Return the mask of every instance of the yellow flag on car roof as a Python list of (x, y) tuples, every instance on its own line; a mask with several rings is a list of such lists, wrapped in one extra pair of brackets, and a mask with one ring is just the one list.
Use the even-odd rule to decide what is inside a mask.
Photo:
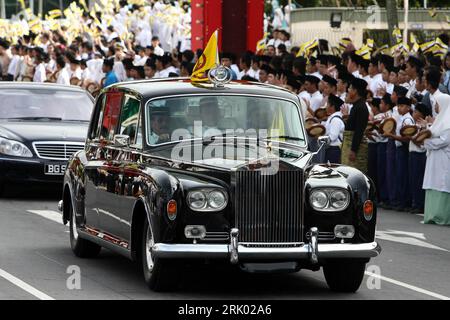
[(203, 82), (208, 80), (207, 72), (214, 67), (219, 64), (218, 39), (218, 30), (216, 30), (211, 36), (203, 53), (196, 63), (193, 70), (191, 77), (191, 81), (196, 82)]

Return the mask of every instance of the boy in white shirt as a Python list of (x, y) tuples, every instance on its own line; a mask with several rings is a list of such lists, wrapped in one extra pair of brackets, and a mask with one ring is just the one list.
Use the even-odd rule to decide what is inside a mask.
[(327, 110), (328, 118), (325, 124), (326, 133), (330, 138), (330, 142), (329, 146), (325, 149), (325, 162), (336, 163), (341, 164), (341, 147), (343, 139), (343, 133), (345, 129), (345, 124), (342, 118), (341, 107), (344, 103), (341, 99), (333, 94), (328, 96), (328, 101), (326, 109)]
[(408, 162), (409, 154), (409, 144), (410, 138), (401, 136), (400, 132), (403, 127), (407, 125), (413, 125), (416, 123), (410, 113), (411, 105), (411, 99), (404, 97), (400, 97), (397, 101), (399, 117), (397, 118), (396, 133), (385, 134), (385, 136), (389, 137), (395, 140), (396, 148), (396, 191), (397, 199), (400, 205), (394, 209), (397, 211), (409, 211), (411, 204), (411, 197), (409, 183), (409, 167), (408, 169), (409, 161)]
[[(426, 161), (426, 150), (423, 145), (419, 146), (411, 141), (409, 145), (409, 172), (411, 192), (412, 208), (411, 213), (416, 214), (424, 212), (425, 192), (422, 188), (425, 171)], [(431, 116), (431, 111), (424, 103), (416, 103), (413, 117), (416, 123), (424, 119), (428, 116)]]

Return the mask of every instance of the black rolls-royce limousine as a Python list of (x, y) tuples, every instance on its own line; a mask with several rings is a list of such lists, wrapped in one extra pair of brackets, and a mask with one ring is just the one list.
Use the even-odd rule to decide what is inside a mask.
[(0, 193), (11, 184), (32, 184), (41, 183), (57, 185), (61, 185), (68, 158), (75, 152), (83, 149), (94, 101), (91, 95), (86, 91), (78, 87), (66, 86), (45, 83), (15, 82), (0, 82)]
[[(306, 135), (298, 97), (283, 89), (261, 84), (240, 82), (222, 83), (217, 79), (211, 83), (199, 84), (180, 78), (117, 84), (104, 89), (97, 98), (84, 150), (77, 152), (69, 161), (64, 180), (63, 200), (59, 204), (65, 223), (70, 223), (70, 242), (73, 252), (80, 257), (95, 257), (103, 246), (142, 264), (145, 281), (153, 291), (174, 289), (178, 285), (180, 271), (188, 260), (214, 260), (235, 265), (248, 272), (294, 272), (302, 269), (319, 270), (322, 266), (329, 287), (336, 291), (355, 292), (363, 280), (366, 263), (381, 250), (375, 239), (376, 210), (374, 185), (365, 175), (353, 168), (334, 164), (313, 165), (310, 160), (314, 154), (308, 151)], [(319, 141), (326, 145), (328, 137), (320, 137)]]

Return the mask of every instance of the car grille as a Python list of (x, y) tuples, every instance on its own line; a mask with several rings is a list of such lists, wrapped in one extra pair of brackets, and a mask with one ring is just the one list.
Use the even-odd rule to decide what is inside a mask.
[(302, 171), (280, 171), (273, 175), (264, 175), (259, 171), (236, 171), (235, 186), (235, 212), (236, 226), (239, 230), (239, 242), (248, 243), (253, 243), (259, 246), (273, 244), (275, 245), (290, 244), (294, 245), (302, 241), (302, 202), (303, 182)]
[(76, 152), (84, 148), (84, 143), (66, 142), (34, 142), (33, 145), (35, 151), (39, 158), (45, 159), (56, 160), (67, 160)]

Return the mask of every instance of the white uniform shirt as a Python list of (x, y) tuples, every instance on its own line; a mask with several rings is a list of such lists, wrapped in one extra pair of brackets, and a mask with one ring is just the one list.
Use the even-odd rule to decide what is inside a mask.
[(375, 97), (382, 98), (382, 97), (378, 95), (378, 91), (380, 87), (381, 88), (385, 86), (384, 82), (382, 79), (382, 75), (380, 74), (376, 74), (373, 78), (372, 76), (369, 86), (369, 88), (372, 92), (374, 96)]
[(8, 74), (13, 76), (15, 81), (17, 73), (20, 60), (20, 56), (18, 55), (14, 55), (11, 60), (8, 69)]
[(311, 94), (310, 105), (311, 108), (314, 112), (322, 106), (322, 102), (323, 98), (322, 93), (321, 95), (320, 91), (316, 91), (315, 93)]
[(47, 79), (46, 74), (46, 70), (44, 64), (45, 63), (40, 63), (36, 68), (35, 73), (33, 77), (33, 82), (45, 82)]
[(56, 82), (57, 84), (70, 85), (70, 78), (69, 74), (65, 68), (63, 68), (59, 73), (58, 77)]
[(168, 78), (170, 73), (177, 73), (178, 75), (177, 68), (176, 70), (173, 66), (169, 66), (169, 67), (158, 72), (156, 72), (155, 77), (156, 78)]
[[(407, 113), (404, 115), (399, 115), (399, 117), (397, 121), (396, 130), (396, 135), (400, 136), (400, 131), (403, 127), (404, 126), (409, 125), (413, 125), (416, 123), (410, 114), (411, 113)], [(397, 140), (395, 141), (396, 147), (398, 147), (402, 146), (402, 142), (401, 142)]]
[(157, 46), (154, 49), (154, 54), (158, 56), (162, 56), (164, 55), (164, 51), (161, 47)]
[(333, 113), (327, 120), (325, 124), (325, 126), (327, 135), (330, 137), (330, 146), (340, 146), (342, 145), (343, 137), (343, 133), (345, 129), (345, 125), (342, 119), (342, 114), (340, 111)]

